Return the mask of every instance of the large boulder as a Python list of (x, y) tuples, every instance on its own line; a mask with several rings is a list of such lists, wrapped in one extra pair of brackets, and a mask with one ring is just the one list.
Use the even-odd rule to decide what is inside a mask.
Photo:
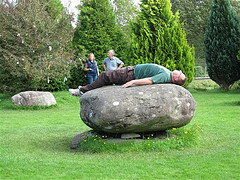
[(22, 92), (18, 94), (15, 95), (11, 98), (13, 103), (16, 105), (21, 106), (36, 106), (34, 105), (42, 106), (46, 106), (55, 105), (56, 103), (56, 101), (52, 93), (48, 92), (30, 91), (25, 91), (27, 92)]
[(121, 88), (121, 86), (109, 86), (93, 90), (86, 93), (80, 98), (81, 110), (80, 115), (85, 124), (97, 131), (116, 133), (143, 132), (163, 131), (172, 128), (176, 128), (184, 126), (190, 122), (194, 115), (197, 104), (190, 92), (180, 86), (172, 84), (154, 84), (156, 85), (137, 86), (126, 88)]

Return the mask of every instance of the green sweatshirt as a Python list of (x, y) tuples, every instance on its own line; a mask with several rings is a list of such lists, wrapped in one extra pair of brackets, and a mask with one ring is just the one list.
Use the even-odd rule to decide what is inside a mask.
[(140, 64), (135, 66), (134, 73), (135, 79), (151, 78), (154, 84), (167, 83), (171, 83), (172, 81), (172, 77), (171, 79), (172, 74), (169, 70), (162, 66), (160, 66), (156, 64)]

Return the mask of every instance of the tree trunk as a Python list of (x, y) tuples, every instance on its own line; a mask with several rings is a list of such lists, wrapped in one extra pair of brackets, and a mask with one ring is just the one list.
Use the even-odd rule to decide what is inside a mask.
[(229, 91), (229, 87), (230, 85), (224, 82), (220, 83), (219, 84), (222, 90), (227, 91)]

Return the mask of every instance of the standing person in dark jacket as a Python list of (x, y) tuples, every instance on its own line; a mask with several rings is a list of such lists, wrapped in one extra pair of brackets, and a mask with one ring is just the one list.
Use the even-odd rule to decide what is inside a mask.
[(84, 72), (85, 70), (88, 81), (89, 84), (93, 83), (97, 78), (99, 74), (98, 65), (97, 67), (97, 62), (95, 61), (95, 57), (93, 53), (90, 53), (89, 55), (89, 59), (85, 65)]

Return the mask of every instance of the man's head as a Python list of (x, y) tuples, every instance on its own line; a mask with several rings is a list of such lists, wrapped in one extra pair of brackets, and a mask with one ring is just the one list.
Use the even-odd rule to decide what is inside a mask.
[(187, 78), (186, 77), (182, 72), (183, 71), (175, 70), (172, 72), (172, 81), (175, 85), (176, 84), (183, 86), (185, 83)]
[(111, 58), (114, 56), (114, 50), (109, 50), (108, 53), (108, 57)]

